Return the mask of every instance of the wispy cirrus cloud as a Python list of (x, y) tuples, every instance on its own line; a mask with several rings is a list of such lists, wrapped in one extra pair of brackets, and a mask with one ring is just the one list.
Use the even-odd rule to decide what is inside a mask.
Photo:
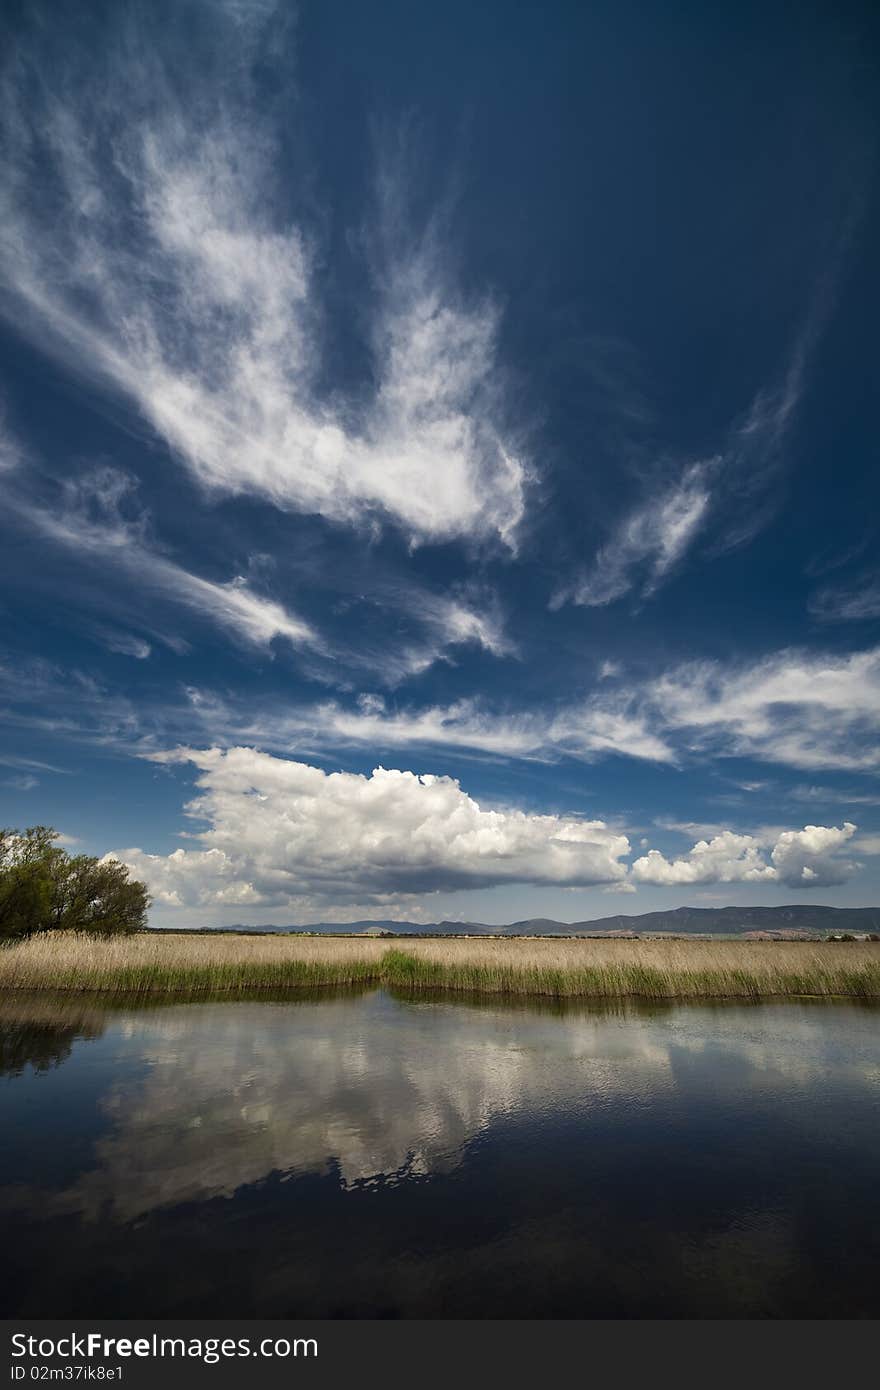
[[(875, 775), (880, 769), (880, 648), (839, 656), (782, 651), (750, 664), (694, 663), (672, 667), (653, 679), (615, 683), (607, 679), (583, 698), (531, 707), (472, 697), (445, 704), (389, 701), (380, 693), (312, 702), (242, 699), (193, 684), (153, 704), (144, 695), (138, 708), (105, 684), (76, 682), (55, 668), (29, 666), (17, 680), (15, 663), (0, 671), (0, 696), (6, 700), (9, 717), (19, 726), (63, 728), (73, 737), (109, 739), (134, 752), (173, 741), (218, 744), (244, 743), (294, 756), (350, 749), (367, 750), (371, 756), (402, 750), (453, 750), (476, 757), (552, 762), (565, 757), (588, 763), (613, 755), (673, 766), (706, 765), (740, 758), (773, 766), (820, 772), (834, 770)], [(854, 788), (851, 796), (842, 788), (832, 799), (841, 806), (871, 803), (870, 788)], [(40, 712), (35, 715), (31, 695), (39, 695)]]
[[(657, 677), (637, 682), (603, 680), (597, 690), (585, 697), (537, 710), (498, 709), (481, 700), (468, 700), (441, 707), (388, 708), (380, 701), (355, 710), (332, 701), (305, 718), (317, 736), (376, 747), (433, 746), (468, 748), (492, 754), (550, 759), (566, 756), (589, 761), (612, 753), (668, 765), (739, 757), (799, 769), (868, 772), (880, 770), (880, 649), (875, 648), (842, 656), (783, 650), (756, 661), (731, 664), (716, 662), (687, 663), (671, 667)], [(292, 722), (303, 716), (290, 711)]]
[[(64, 483), (59, 506), (40, 505), (25, 494), (6, 491), (6, 501), (22, 521), (44, 537), (74, 552), (82, 560), (127, 571), (138, 588), (152, 591), (191, 610), (239, 640), (259, 646), (269, 646), (275, 638), (283, 638), (298, 646), (320, 647), (320, 638), (311, 626), (274, 599), (257, 593), (241, 575), (223, 583), (204, 579), (166, 556), (149, 542), (149, 516), (134, 504), (125, 515), (124, 506), (136, 492), (135, 480), (120, 470), (105, 465)], [(148, 655), (139, 639), (115, 638), (116, 648), (134, 655)]]
[[(400, 245), (375, 290), (375, 316), (369, 333), (375, 384), (366, 397), (325, 399), (318, 385), (323, 348), (314, 241), (291, 214), (283, 125), (276, 102), (254, 99), (254, 74), (277, 62), (272, 38), (286, 7), (249, 6), (246, 27), (236, 6), (204, 6), (189, 0), (168, 23), (143, 7), (118, 5), (96, 35), (58, 23), (34, 24), (20, 35), (2, 74), (5, 183), (0, 269), (5, 314), (43, 348), (126, 397), (209, 493), (256, 495), (281, 508), (314, 514), (348, 526), (395, 522), (412, 541), (494, 536), (511, 545), (523, 510), (525, 467), (498, 422), (497, 308), (485, 297), (475, 300), (458, 292), (443, 247), (428, 232)], [(192, 44), (199, 46), (201, 76), (191, 61)], [(289, 60), (275, 72), (282, 86)]]
[(880, 574), (870, 571), (847, 585), (827, 586), (812, 596), (809, 605), (810, 615), (822, 622), (851, 622), (868, 621), (880, 617)]
[(625, 518), (596, 556), (591, 568), (569, 589), (560, 591), (551, 602), (551, 608), (559, 608), (566, 602), (590, 607), (610, 604), (638, 586), (643, 598), (651, 595), (684, 555), (705, 518), (711, 502), (711, 479), (718, 466), (717, 459), (688, 466), (676, 481), (659, 489), (657, 494)]
[[(138, 503), (136, 479), (105, 463), (62, 481), (40, 478), (32, 468), (23, 483), (10, 477), (1, 486), (8, 515), (97, 569), (116, 568), (125, 571), (136, 611), (139, 596), (154, 594), (187, 608), (240, 642), (266, 647), (279, 637), (324, 658), (336, 673), (340, 665), (373, 672), (389, 687), (429, 669), (437, 661), (452, 661), (457, 648), (476, 647), (499, 659), (516, 655), (494, 592), (486, 586), (459, 585), (440, 592), (414, 582), (404, 585), (379, 577), (361, 599), (384, 618), (378, 642), (362, 632), (332, 643), (282, 601), (256, 591), (252, 576), (237, 576), (226, 582), (208, 581), (168, 557), (152, 535), (152, 516)], [(90, 635), (109, 650), (144, 660), (153, 650), (144, 637), (89, 620), (85, 625)], [(187, 649), (185, 641), (151, 628), (156, 639), (178, 651)], [(394, 631), (394, 620), (405, 620), (405, 632)]]
[[(153, 745), (164, 723), (164, 717), (144, 699), (136, 705), (126, 695), (102, 682), (91, 673), (78, 667), (62, 666), (42, 658), (26, 658), (0, 651), (0, 715), (7, 730), (27, 730), (84, 746), (105, 746), (132, 752)], [(4, 754), (0, 764), (39, 772), (68, 773), (72, 770), (38, 760), (16, 758)]]
[(35, 789), (39, 784), (39, 780), (31, 774), (19, 774), (8, 778), (3, 779), (2, 784), (12, 789), (25, 792)]
[(171, 741), (224, 744), (245, 743), (278, 753), (301, 756), (346, 749), (368, 750), (371, 755), (398, 750), (455, 750), (481, 758), (552, 762), (566, 756), (589, 762), (614, 754), (661, 763), (675, 763), (676, 751), (649, 727), (648, 720), (625, 700), (606, 705), (589, 699), (552, 710), (500, 709), (475, 698), (444, 705), (391, 705), (381, 693), (364, 693), (352, 702), (334, 699), (313, 703), (242, 700), (195, 685), (178, 687), (177, 696), (151, 700), (144, 689), (137, 704), (114, 687), (80, 670), (66, 670), (46, 662), (22, 662), (11, 659), (0, 663), (0, 696), (8, 723), (20, 728), (43, 729), (87, 742), (108, 743), (134, 753), (150, 751)]
[(783, 463), (786, 444), (804, 392), (810, 363), (834, 304), (840, 268), (850, 241), (855, 218), (854, 212), (845, 221), (834, 250), (818, 278), (778, 381), (757, 391), (744, 414), (730, 424), (718, 454), (671, 472), (667, 465), (644, 484), (647, 495), (622, 517), (587, 569), (553, 596), (550, 606), (557, 609), (567, 602), (587, 607), (606, 606), (632, 592), (649, 599), (683, 561), (699, 536), (715, 526), (715, 534), (707, 539), (707, 554), (712, 557), (748, 543), (768, 522), (775, 511), (772, 486)]
[(728, 665), (712, 662), (688, 663), (670, 670), (643, 689), (643, 696), (663, 728), (675, 733), (676, 743), (702, 755), (746, 757), (801, 769), (841, 769), (870, 771), (880, 768), (880, 647), (841, 656), (792, 650), (775, 653), (757, 661)]
[(23, 465), (27, 456), (26, 452), (18, 437), (8, 424), (7, 411), (4, 402), (0, 398), (0, 476), (6, 473), (11, 474), (20, 469)]
[(880, 788), (867, 792), (857, 787), (841, 787), (805, 784), (799, 784), (786, 790), (786, 797), (791, 800), (813, 804), (817, 803), (880, 806)]
[(547, 762), (568, 756), (588, 763), (612, 754), (661, 763), (674, 763), (676, 756), (671, 746), (650, 729), (645, 718), (624, 699), (615, 704), (588, 699), (550, 709), (499, 708), (482, 699), (470, 698), (444, 705), (389, 704), (382, 694), (364, 693), (353, 704), (336, 699), (314, 704), (244, 712), (208, 691), (191, 689), (192, 723), (201, 722), (204, 735), (224, 740), (242, 739), (277, 750), (347, 748), (389, 751), (407, 749), (454, 749), (482, 757)]
[(37, 772), (64, 775), (69, 775), (70, 770), (43, 761), (30, 758), (25, 758), (3, 753), (0, 757), (0, 767), (22, 769), (26, 772)]
[(198, 687), (186, 688), (186, 704), (165, 707), (160, 716), (168, 732), (223, 744), (242, 742), (288, 754), (313, 754), (355, 749), (391, 755), (406, 750), (453, 750), (480, 758), (551, 762), (568, 756), (588, 763), (613, 754), (662, 763), (675, 762), (675, 751), (648, 728), (644, 719), (622, 702), (618, 708), (602, 707), (588, 700), (553, 711), (500, 709), (473, 698), (445, 705), (391, 705), (382, 694), (363, 693), (352, 703), (335, 699), (313, 704), (268, 704), (261, 708), (245, 708), (226, 696)]
[(153, 651), (149, 642), (135, 634), (96, 626), (94, 633), (96, 640), (108, 650), (118, 654), (130, 656), (138, 660), (147, 660)]
[(415, 627), (414, 636), (397, 639), (390, 637), (386, 625), (379, 648), (368, 646), (351, 646), (343, 656), (354, 668), (360, 666), (380, 676), (383, 685), (392, 686), (426, 671), (438, 661), (453, 662), (460, 648), (479, 649), (498, 659), (516, 657), (518, 648), (508, 634), (496, 595), (487, 588), (462, 586), (439, 592), (414, 584), (403, 586), (379, 584), (370, 597), (386, 616), (401, 615)]

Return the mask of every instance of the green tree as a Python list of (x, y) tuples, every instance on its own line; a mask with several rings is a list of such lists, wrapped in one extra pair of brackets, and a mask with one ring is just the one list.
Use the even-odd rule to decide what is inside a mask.
[(51, 929), (84, 931), (111, 934), (130, 932), (145, 927), (149, 896), (143, 883), (130, 879), (128, 869), (117, 860), (101, 860), (82, 855), (71, 857), (66, 855), (52, 864), (53, 890), (48, 925)]
[(130, 878), (128, 868), (114, 859), (102, 860), (86, 855), (71, 856), (56, 845), (57, 831), (39, 825), (25, 830), (0, 830), (0, 939), (17, 938), (48, 930), (73, 930), (107, 934), (129, 933), (146, 927), (146, 915), (150, 900), (146, 885)]
[(35, 826), (24, 830), (0, 829), (0, 939), (26, 935), (37, 928), (35, 924), (46, 921), (51, 908), (52, 892), (51, 864), (54, 856), (63, 852), (53, 845), (58, 834), (45, 826)]

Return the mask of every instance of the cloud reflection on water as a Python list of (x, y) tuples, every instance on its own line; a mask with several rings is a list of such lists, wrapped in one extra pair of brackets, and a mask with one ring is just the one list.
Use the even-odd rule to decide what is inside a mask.
[(98, 1103), (107, 1127), (94, 1141), (94, 1164), (53, 1200), (68, 1211), (126, 1222), (159, 1208), (222, 1197), (267, 1177), (336, 1172), (342, 1188), (451, 1172), (474, 1141), (496, 1124), (523, 1118), (534, 1127), (574, 1115), (588, 1128), (612, 1107), (619, 1123), (642, 1106), (674, 1105), (676, 1091), (704, 1092), (709, 1106), (724, 1092), (796, 1090), (844, 1067), (869, 1090), (880, 1088), (880, 1065), (846, 1044), (852, 1030), (876, 1021), (857, 1010), (841, 1009), (847, 1030), (822, 1028), (825, 1009), (809, 1006), (761, 1009), (686, 1006), (658, 1011), (576, 1008), (561, 1013), (455, 1002), (403, 1003), (373, 994), (296, 1003), (192, 1004), (106, 1015), (107, 1034), (121, 1061)]

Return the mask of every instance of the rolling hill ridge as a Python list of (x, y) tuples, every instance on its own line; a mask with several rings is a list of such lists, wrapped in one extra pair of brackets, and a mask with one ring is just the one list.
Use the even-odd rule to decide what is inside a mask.
[(223, 930), (257, 932), (293, 932), (416, 935), (639, 935), (646, 934), (705, 935), (733, 935), (755, 933), (825, 935), (836, 932), (858, 933), (880, 932), (880, 907), (839, 908), (816, 904), (794, 904), (775, 906), (703, 908), (683, 907), (634, 915), (618, 915), (569, 923), (545, 918), (526, 919), (503, 925), (445, 920), (430, 924), (386, 919), (302, 925), (233, 926)]

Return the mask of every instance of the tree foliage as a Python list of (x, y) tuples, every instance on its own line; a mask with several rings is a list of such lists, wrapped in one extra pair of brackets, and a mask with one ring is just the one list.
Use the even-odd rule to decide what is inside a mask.
[(0, 828), (0, 939), (14, 939), (49, 930), (73, 930), (105, 934), (129, 933), (145, 927), (150, 898), (145, 884), (130, 878), (128, 869), (116, 860), (69, 854), (57, 845), (58, 833), (49, 827), (37, 826), (22, 830)]

